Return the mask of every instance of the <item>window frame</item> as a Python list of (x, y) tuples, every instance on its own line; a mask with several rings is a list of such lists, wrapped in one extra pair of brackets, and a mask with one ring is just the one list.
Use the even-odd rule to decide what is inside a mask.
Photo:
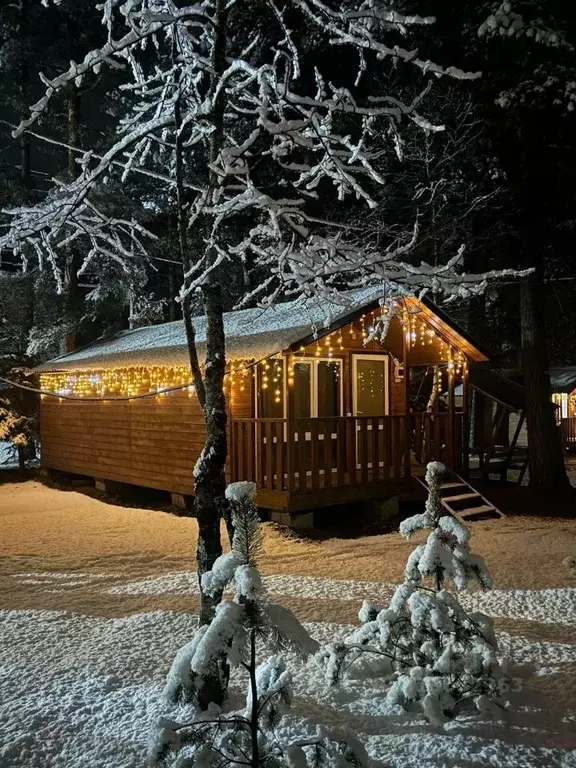
[[(294, 357), (293, 364), (295, 365), (304, 363), (311, 366), (310, 385), (310, 394), (311, 414), (307, 417), (297, 417), (301, 418), (338, 418), (343, 416), (344, 412), (344, 388), (343, 383), (344, 360), (340, 357), (324, 357), (309, 356), (305, 357)], [(336, 416), (330, 417), (318, 417), (319, 392), (318, 385), (318, 364), (322, 362), (339, 365), (339, 412)]]

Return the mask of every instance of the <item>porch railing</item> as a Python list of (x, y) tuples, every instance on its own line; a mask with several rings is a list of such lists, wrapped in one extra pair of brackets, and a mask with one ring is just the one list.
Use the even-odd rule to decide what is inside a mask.
[(454, 451), (455, 429), (451, 429), (447, 413), (367, 417), (363, 416), (346, 417), (283, 419), (233, 419), (231, 423), (231, 475), (233, 480), (246, 480), (256, 482), (258, 488), (273, 491), (305, 492), (320, 489), (387, 481), (396, 481), (409, 476), (412, 459), (422, 463), (431, 460), (446, 460)]
[(571, 417), (569, 418), (562, 418), (559, 423), (560, 432), (562, 441), (565, 446), (572, 444), (576, 444), (576, 418)]

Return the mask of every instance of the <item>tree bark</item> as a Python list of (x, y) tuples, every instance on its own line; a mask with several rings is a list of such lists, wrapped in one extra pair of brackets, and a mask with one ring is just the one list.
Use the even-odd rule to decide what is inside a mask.
[[(204, 410), (206, 426), (206, 438), (203, 452), (195, 470), (195, 489), (198, 526), (198, 540), (197, 557), (199, 574), (210, 568), (221, 552), (220, 521), (225, 515), (226, 506), (225, 491), (226, 486), (225, 469), (227, 454), (227, 417), (224, 390), (224, 379), (226, 362), (222, 299), (220, 285), (209, 271), (202, 287), (202, 294), (206, 324), (206, 360), (204, 376)], [(226, 67), (225, 50), (227, 30), (227, 13), (224, 0), (216, 0), (214, 11), (214, 40), (211, 59), (212, 72), (209, 90), (214, 94), (217, 88), (219, 75)], [(209, 140), (209, 189), (214, 189), (220, 181), (213, 168), (217, 162), (224, 133), (224, 95), (222, 89), (215, 99), (212, 119), (214, 128)], [(220, 661), (218, 673), (206, 679), (199, 693), (199, 705), (205, 709), (210, 702), (221, 703), (227, 695), (228, 666), (224, 657)], [(200, 623), (209, 623), (222, 596), (212, 598), (201, 592)], [(211, 254), (207, 254), (208, 268), (211, 262)]]
[(522, 362), (527, 409), (526, 416), (528, 441), (530, 485), (536, 491), (557, 496), (561, 495), (570, 496), (574, 493), (566, 473), (563, 451), (552, 403), (552, 393), (548, 368), (548, 362), (543, 330), (544, 316), (542, 309), (544, 287), (540, 270), (537, 265), (533, 275), (521, 281), (520, 300)]
[[(28, 22), (28, 0), (19, 0), (18, 11), (19, 15), (18, 28), (18, 32), (22, 46), (21, 55), (19, 92), (21, 105), (21, 119), (24, 120), (28, 115), (27, 105), (28, 101), (29, 70), (25, 50), (25, 42), (27, 34)], [(31, 168), (30, 139), (27, 133), (23, 132), (19, 139), (21, 163), (21, 178), (25, 196), (28, 197), (31, 187)]]
[[(74, 83), (68, 86), (67, 97), (67, 140), (70, 147), (81, 147), (81, 95), (79, 90)], [(71, 180), (75, 178), (78, 174), (78, 164), (75, 162), (78, 155), (73, 149), (68, 149), (68, 172)]]
[[(196, 333), (192, 320), (190, 296), (185, 295), (182, 305), (191, 368), (197, 396), (204, 413), (206, 432), (204, 447), (194, 470), (195, 503), (198, 527), (197, 568), (200, 587), (202, 575), (211, 569), (215, 561), (221, 554), (220, 520), (225, 516), (226, 507), (225, 490), (226, 486), (225, 469), (227, 454), (227, 418), (224, 391), (224, 379), (226, 362), (222, 299), (220, 285), (209, 271), (201, 288), (206, 326), (206, 349), (204, 374), (201, 369), (196, 344)], [(193, 271), (194, 263), (190, 250), (187, 215), (188, 209), (187, 193), (184, 187), (184, 140), (179, 98), (175, 101), (176, 138), (175, 143), (175, 167), (179, 250), (185, 277)], [(225, 52), (227, 11), (224, 0), (216, 0), (213, 20), (214, 38), (211, 61), (210, 91), (215, 94), (219, 75), (226, 67)], [(198, 703), (203, 710), (212, 702), (220, 705), (226, 697), (229, 670), (224, 654), (204, 677), (198, 693)], [(224, 99), (221, 91), (214, 103), (212, 118), (214, 129), (210, 137), (207, 161), (209, 190), (216, 187), (219, 180), (213, 168), (217, 161), (224, 132)], [(199, 621), (201, 625), (211, 622), (216, 606), (221, 602), (221, 594), (208, 595), (201, 589)], [(206, 221), (204, 227), (206, 241), (210, 232), (210, 222)], [(209, 268), (212, 255), (208, 252), (206, 261)], [(178, 61), (178, 52), (174, 49), (174, 61)]]
[[(225, 466), (227, 454), (226, 409), (223, 388), (225, 369), (225, 343), (222, 304), (219, 286), (204, 286), (203, 295), (206, 323), (206, 361), (204, 377), (204, 413), (206, 428), (206, 436), (203, 449), (194, 471), (194, 480), (198, 534), (196, 558), (199, 578), (212, 568), (215, 561), (222, 553), (220, 530), (220, 521), (225, 511)], [(229, 669), (226, 659), (223, 655), (217, 659), (210, 674), (204, 675), (198, 694), (198, 705), (205, 710), (212, 702), (221, 705), (226, 698)], [(211, 596), (201, 590), (199, 625), (209, 624), (222, 597), (221, 593)]]
[[(206, 426), (206, 441), (194, 474), (197, 519), (199, 528), (197, 554), (199, 575), (211, 568), (215, 560), (222, 552), (220, 533), (220, 522), (225, 510), (225, 466), (227, 454), (226, 409), (223, 385), (225, 370), (225, 346), (222, 305), (219, 286), (206, 286), (203, 290), (204, 305), (206, 320), (206, 362), (204, 378), (205, 397), (204, 410)], [(221, 601), (219, 596), (213, 599), (202, 593), (200, 616), (201, 624), (210, 623), (216, 605)]]
[[(76, 326), (79, 312), (80, 296), (78, 284), (78, 273), (83, 259), (73, 245), (67, 255), (66, 272), (66, 305), (68, 321), (73, 323), (73, 330), (69, 330), (65, 338), (65, 352), (73, 352), (78, 346)], [(73, 147), (81, 147), (81, 93), (74, 83), (68, 87), (67, 98), (67, 140), (69, 145)], [(71, 180), (79, 174), (79, 167), (75, 160), (78, 154), (72, 150), (68, 150), (68, 174)]]

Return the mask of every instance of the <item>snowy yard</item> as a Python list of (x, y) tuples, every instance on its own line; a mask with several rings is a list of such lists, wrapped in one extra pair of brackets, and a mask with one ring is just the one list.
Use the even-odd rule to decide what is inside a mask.
[[(158, 512), (113, 506), (75, 492), (58, 491), (30, 482), (0, 486), (0, 624), (0, 765), (4, 768), (141, 768), (152, 723), (169, 709), (160, 699), (163, 680), (176, 650), (192, 637), (198, 590), (192, 571), (195, 540), (195, 521)], [(495, 617), (501, 650), (514, 661), (517, 692), (510, 693), (514, 706), (500, 722), (466, 717), (444, 729), (429, 727), (421, 717), (406, 715), (385, 704), (380, 683), (354, 678), (339, 689), (329, 689), (311, 668), (301, 668), (296, 677), (296, 701), (290, 717), (352, 727), (381, 765), (405, 768), (494, 766), (564, 768), (576, 767), (576, 583), (560, 563), (565, 556), (576, 553), (576, 522), (528, 517), (473, 523), (473, 550), (484, 555), (497, 587), (491, 592), (466, 594), (462, 601), (466, 608), (478, 608)], [(293, 609), (319, 641), (332, 641), (348, 632), (365, 597), (381, 604), (389, 599), (412, 546), (397, 534), (325, 541), (300, 540), (265, 524), (265, 545), (260, 567), (273, 598)]]

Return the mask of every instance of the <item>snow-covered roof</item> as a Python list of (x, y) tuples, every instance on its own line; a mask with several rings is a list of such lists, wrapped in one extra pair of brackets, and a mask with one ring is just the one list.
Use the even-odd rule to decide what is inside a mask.
[(556, 393), (570, 393), (576, 389), (576, 367), (564, 367), (562, 368), (551, 368), (549, 372), (552, 386), (552, 391)]
[[(227, 359), (259, 359), (281, 351), (346, 316), (352, 311), (376, 302), (384, 293), (383, 288), (377, 286), (349, 291), (341, 295), (340, 304), (302, 298), (294, 301), (279, 303), (267, 308), (254, 308), (225, 313), (224, 319)], [(37, 372), (53, 372), (67, 370), (106, 369), (144, 365), (188, 365), (188, 356), (184, 323), (179, 321), (119, 332), (73, 352), (53, 359), (37, 367)], [(205, 318), (201, 316), (194, 319), (199, 357), (203, 361), (205, 349)]]

